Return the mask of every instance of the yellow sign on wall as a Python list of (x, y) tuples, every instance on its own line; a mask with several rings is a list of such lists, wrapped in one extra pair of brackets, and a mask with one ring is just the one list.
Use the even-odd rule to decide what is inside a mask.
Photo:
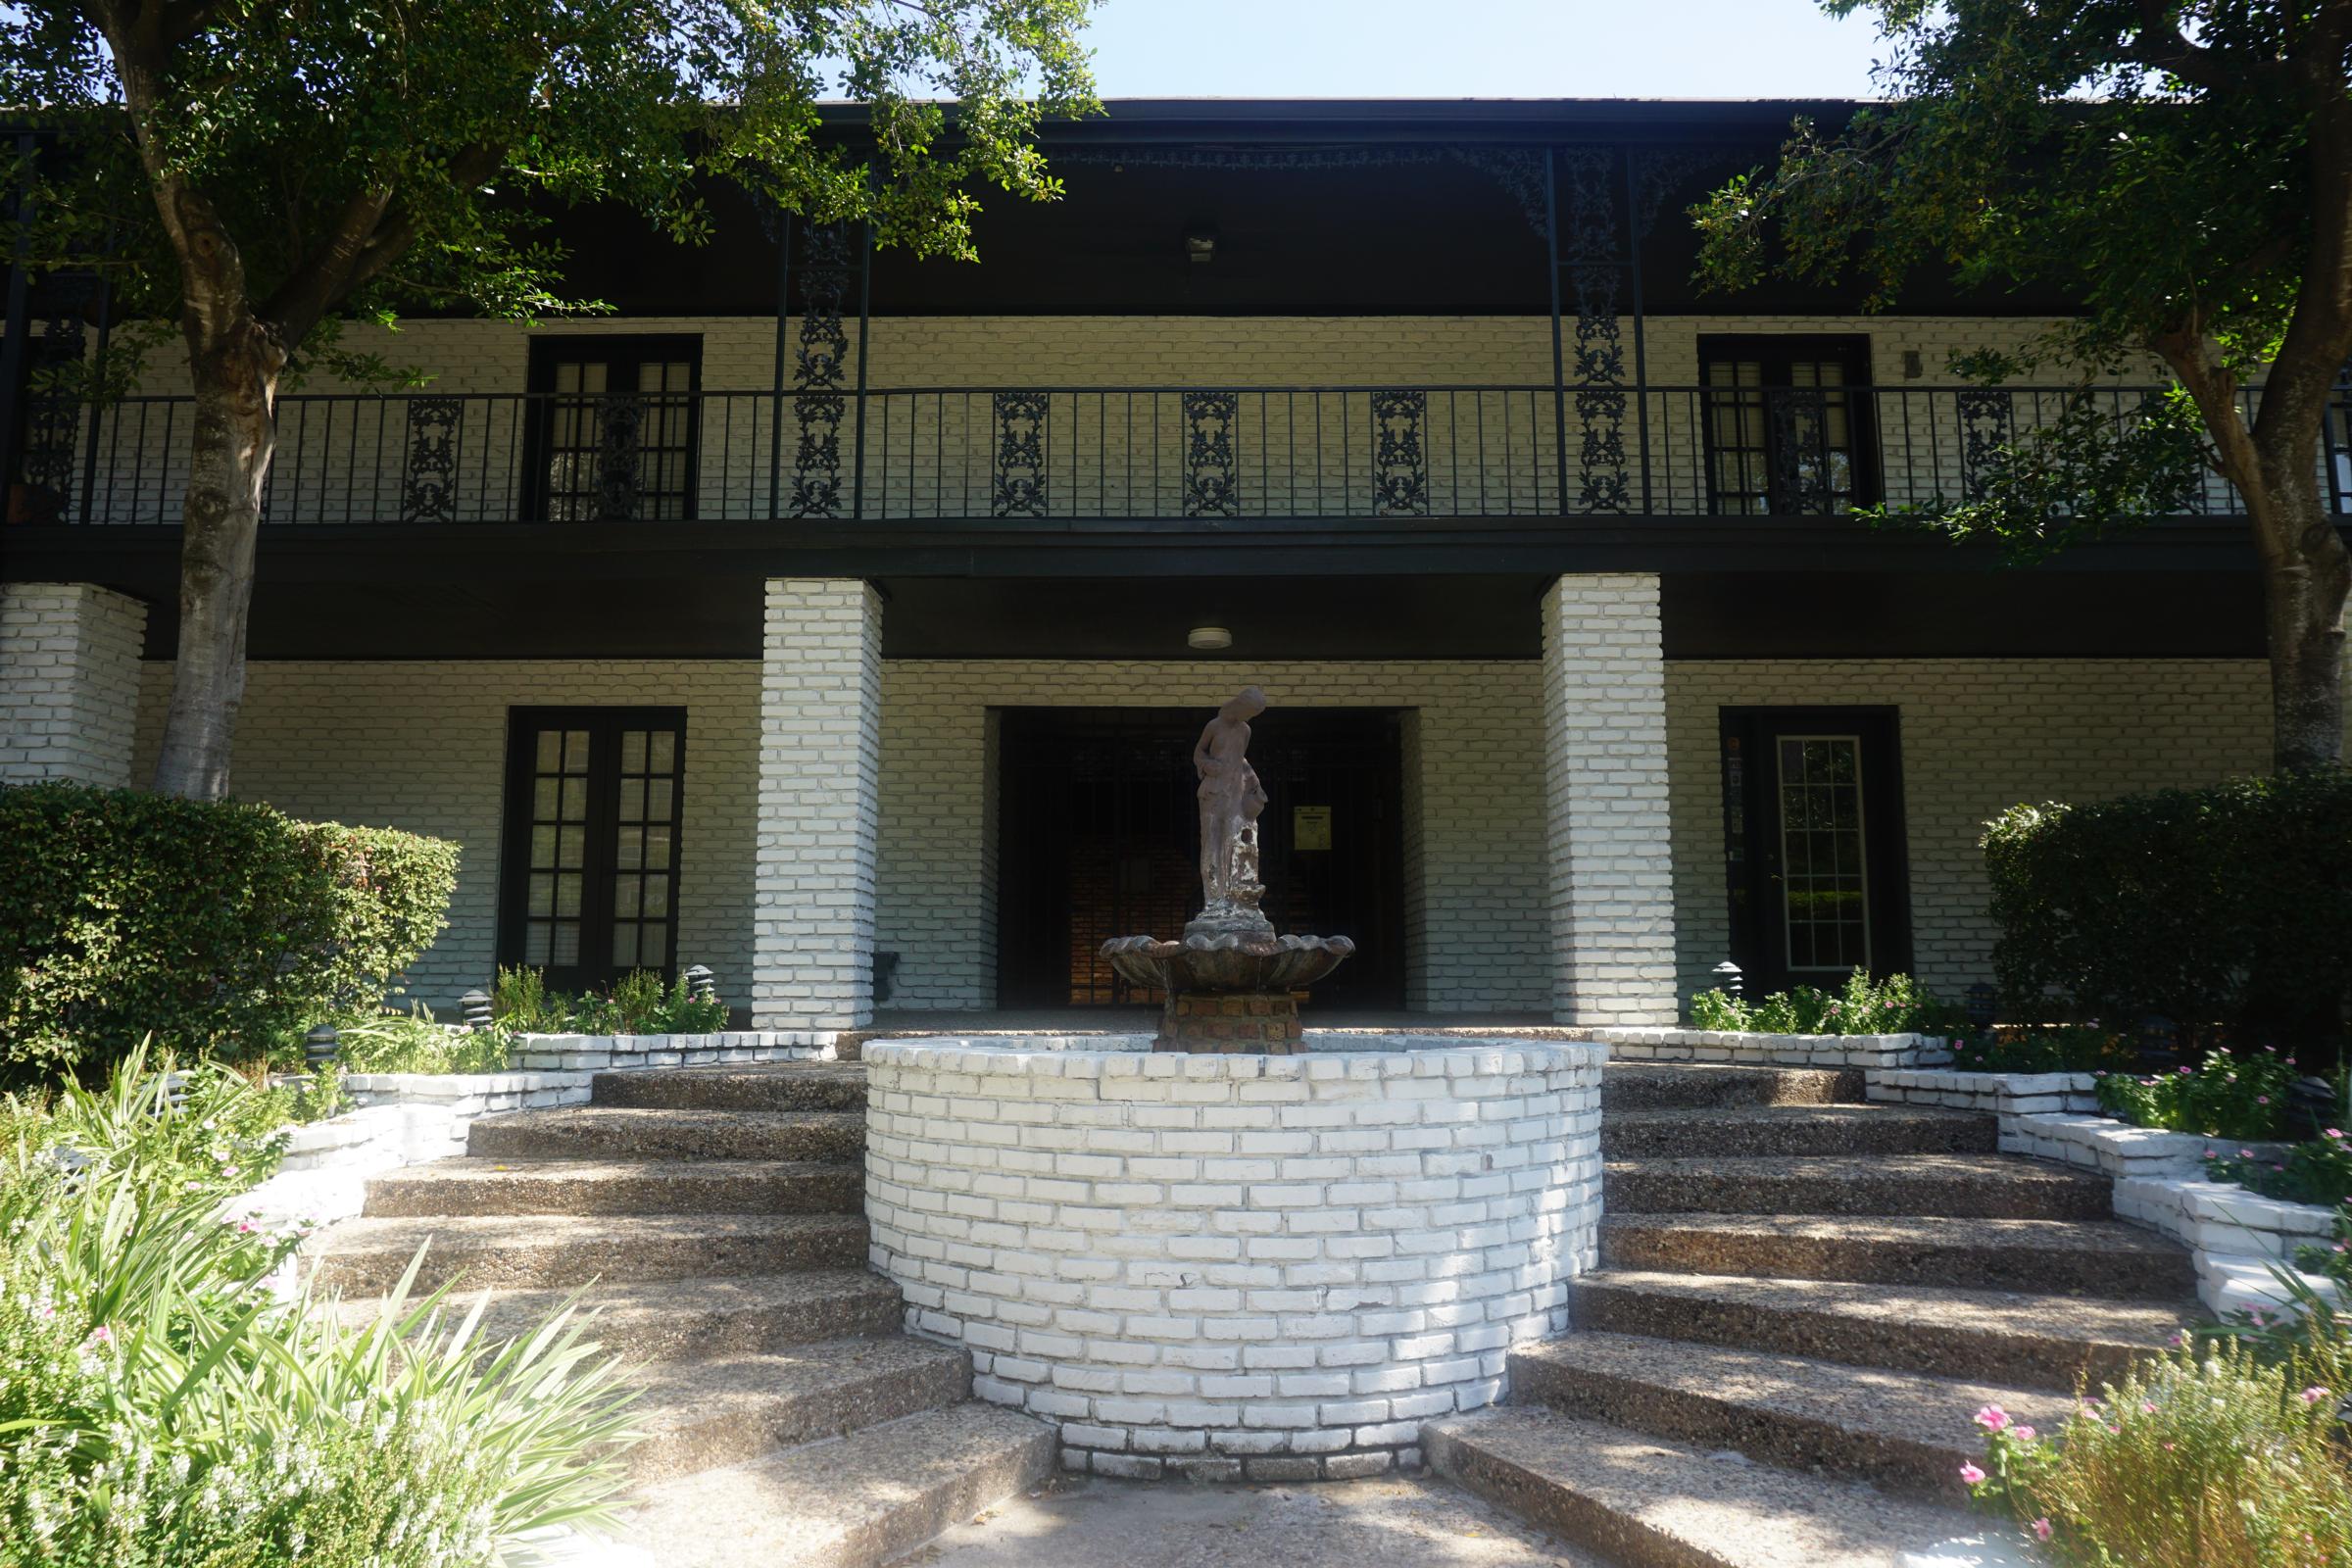
[(1332, 808), (1327, 806), (1298, 806), (1294, 808), (1293, 846), (1294, 851), (1329, 851), (1332, 847)]

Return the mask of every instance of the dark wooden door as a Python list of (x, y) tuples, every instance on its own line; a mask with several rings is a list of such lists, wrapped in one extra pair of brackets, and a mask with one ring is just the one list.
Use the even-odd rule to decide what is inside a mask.
[(1834, 990), (1857, 967), (1879, 976), (1910, 969), (1911, 940), (1897, 715), (1892, 708), (1724, 709), (1721, 715), (1727, 885), (1732, 916), (1733, 952), (1750, 998), (1803, 983)]
[[(998, 868), (999, 1004), (1007, 1008), (1157, 1002), (1116, 978), (1097, 955), (1103, 940), (1134, 933), (1173, 938), (1199, 909), (1198, 826), (1192, 749), (1209, 714), (1201, 710), (1016, 709), (1002, 711)], [(1318, 1003), (1365, 1008), (1400, 1007), (1404, 991), (1399, 715), (1391, 710), (1276, 710), (1254, 721), (1250, 756), (1270, 798), (1259, 823), (1265, 911), (1281, 932), (1350, 936), (1358, 954), (1314, 992)]]

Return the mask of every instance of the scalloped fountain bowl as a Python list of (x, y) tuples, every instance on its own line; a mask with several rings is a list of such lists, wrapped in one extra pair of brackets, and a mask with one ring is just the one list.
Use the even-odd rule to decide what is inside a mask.
[(1226, 932), (1189, 932), (1180, 942), (1136, 935), (1107, 941), (1100, 951), (1119, 976), (1135, 985), (1163, 990), (1166, 1000), (1154, 1051), (1292, 1054), (1301, 1049), (1297, 993), (1329, 975), (1356, 950), (1350, 938)]

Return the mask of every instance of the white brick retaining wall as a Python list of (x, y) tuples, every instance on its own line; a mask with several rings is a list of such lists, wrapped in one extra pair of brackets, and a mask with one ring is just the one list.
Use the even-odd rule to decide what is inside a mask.
[(510, 1045), (510, 1063), (516, 1068), (563, 1071), (603, 1070), (834, 1059), (834, 1030), (750, 1030), (701, 1034), (651, 1035), (520, 1034)]
[(1686, 1061), (1825, 1069), (1888, 1069), (1936, 1064), (1950, 1059), (1946, 1042), (1937, 1037), (1915, 1034), (1862, 1035), (1798, 1035), (1672, 1028), (1602, 1027), (1577, 1030), (1580, 1037), (1609, 1044), (1613, 1059), (1621, 1061)]
[(1300, 1056), (1154, 1054), (1138, 1036), (1053, 1042), (965, 1038), (868, 1043), (867, 1203), (873, 1264), (906, 1293), (909, 1329), (970, 1349), (977, 1394), (1055, 1424), (1068, 1468), (1114, 1475), (1286, 1480), (1360, 1476), (1419, 1462), (1418, 1430), (1427, 1418), (1490, 1404), (1501, 1394), (1508, 1348), (1564, 1330), (1567, 1281), (1595, 1263), (1599, 1207), (1599, 1084), (1606, 1050), (1595, 1045), (1313, 1033)]
[(1866, 1095), (1871, 1102), (1969, 1109), (2005, 1115), (2092, 1113), (2098, 1110), (2092, 1074), (2085, 1073), (1997, 1073), (1909, 1068), (1871, 1069), (1866, 1075)]

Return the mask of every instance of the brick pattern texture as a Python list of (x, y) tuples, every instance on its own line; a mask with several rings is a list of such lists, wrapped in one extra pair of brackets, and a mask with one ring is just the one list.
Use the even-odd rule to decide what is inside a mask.
[(1666, 746), (1666, 703), (1657, 577), (1647, 574), (1564, 575), (1546, 592), (1542, 606), (1553, 1008), (1556, 1020), (1571, 1025), (1663, 1025), (1675, 1022), (1674, 931)]
[(882, 698), (881, 599), (872, 586), (855, 579), (772, 579), (766, 584), (764, 652), (761, 665), (751, 1004), (757, 1028), (855, 1029), (871, 1021), (879, 812), (878, 780)]
[(0, 784), (60, 780), (110, 787), (125, 787), (133, 776), (133, 735), (139, 709), (141, 658), (147, 608), (136, 600), (88, 584), (13, 583), (0, 586)]
[(1111, 1475), (1272, 1480), (1355, 1477), (1416, 1462), (1422, 1421), (1494, 1402), (1510, 1347), (1564, 1330), (1567, 1281), (1596, 1262), (1600, 1047), (1392, 1037), (1379, 1049), (1236, 1056), (977, 1046), (952, 1041), (869, 1045), (867, 1196), (872, 1264), (903, 1287), (910, 1331), (963, 1346), (974, 1355), (976, 1394), (1058, 1425), (1067, 1466)]

